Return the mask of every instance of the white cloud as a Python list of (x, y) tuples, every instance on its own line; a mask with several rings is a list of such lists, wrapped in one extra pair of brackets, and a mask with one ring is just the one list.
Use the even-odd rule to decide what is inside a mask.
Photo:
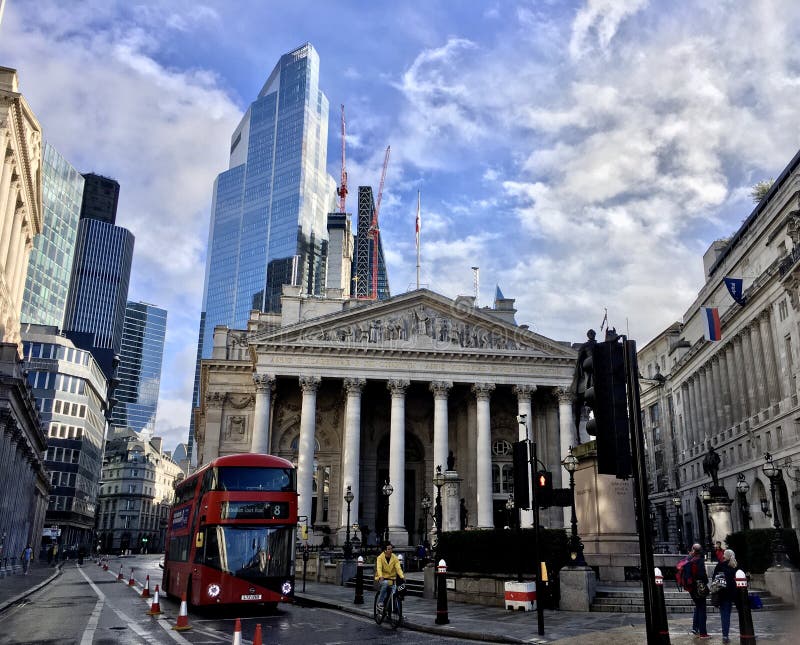
[(591, 48), (585, 43), (593, 35), (601, 51), (606, 50), (617, 32), (620, 23), (627, 17), (637, 12), (647, 4), (647, 0), (587, 0), (586, 4), (577, 14), (573, 23), (573, 32), (569, 47), (570, 55), (575, 59), (582, 57)]

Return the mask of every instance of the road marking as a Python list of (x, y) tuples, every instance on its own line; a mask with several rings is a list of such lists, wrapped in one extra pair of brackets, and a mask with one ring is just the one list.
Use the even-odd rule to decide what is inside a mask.
[(104, 598), (99, 598), (87, 624), (86, 628), (83, 633), (81, 640), (80, 645), (92, 645), (94, 638), (94, 636), (104, 604)]

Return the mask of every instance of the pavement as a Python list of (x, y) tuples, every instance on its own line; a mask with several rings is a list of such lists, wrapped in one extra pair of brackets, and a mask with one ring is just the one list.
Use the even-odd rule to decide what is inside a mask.
[[(436, 600), (407, 596), (404, 602), (404, 625), (400, 628), (465, 640), (500, 643), (560, 643), (566, 645), (597, 645), (608, 643), (615, 645), (641, 645), (646, 642), (644, 613), (612, 613), (544, 611), (544, 635), (539, 635), (536, 612), (509, 611), (502, 608), (448, 601), (449, 624), (435, 625)], [(354, 605), (354, 588), (307, 581), (304, 592), (302, 580), (298, 578), (296, 596), (298, 605), (325, 607), (372, 619), (374, 592), (371, 582), (365, 585), (363, 605)], [(33, 564), (28, 575), (14, 575), (0, 578), (0, 612), (40, 589), (60, 575), (62, 569), (38, 562)], [(795, 610), (753, 611), (753, 618), (757, 641), (789, 645), (797, 642), (796, 635), (800, 629), (800, 613)], [(708, 616), (709, 641), (697, 641), (690, 633), (692, 614), (674, 614), (669, 617), (670, 641), (673, 645), (687, 645), (700, 642), (721, 643), (721, 632), (718, 614)], [(730, 634), (732, 642), (738, 642), (738, 618), (734, 610)]]

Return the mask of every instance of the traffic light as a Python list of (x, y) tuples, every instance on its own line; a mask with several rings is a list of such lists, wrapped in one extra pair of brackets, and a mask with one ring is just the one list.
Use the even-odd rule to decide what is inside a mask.
[(583, 371), (589, 375), (589, 385), (585, 392), (585, 404), (593, 411), (593, 419), (589, 420), (586, 427), (587, 433), (596, 437), (597, 449), (598, 473), (611, 474), (624, 479), (631, 475), (631, 455), (625, 370), (624, 345), (616, 340), (594, 344), (591, 354), (583, 363)]
[(303, 524), (302, 526), (301, 524), (301, 539), (306, 540), (308, 539), (308, 526), (307, 524)]
[(536, 497), (537, 503), (540, 508), (546, 508), (551, 506), (553, 494), (552, 481), (552, 472), (541, 470), (536, 473), (535, 483), (536, 489)]
[(513, 473), (514, 499), (515, 507), (519, 509), (531, 509), (529, 494), (529, 474), (530, 470), (529, 453), (529, 442), (524, 440), (513, 443)]

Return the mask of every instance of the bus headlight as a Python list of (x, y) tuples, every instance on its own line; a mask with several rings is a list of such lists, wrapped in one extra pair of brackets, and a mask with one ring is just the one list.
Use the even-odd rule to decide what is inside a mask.
[(291, 581), (286, 580), (282, 585), (281, 590), (283, 595), (285, 596), (289, 596), (292, 592), (292, 585)]
[(220, 586), (216, 583), (208, 584), (207, 591), (208, 596), (212, 598), (216, 598), (220, 594), (221, 590)]

